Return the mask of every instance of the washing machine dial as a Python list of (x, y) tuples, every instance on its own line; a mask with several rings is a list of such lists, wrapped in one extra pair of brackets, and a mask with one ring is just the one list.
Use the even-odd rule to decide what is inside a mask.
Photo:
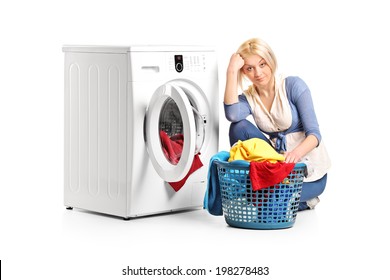
[(181, 72), (183, 71), (183, 55), (176, 55), (174, 56), (175, 64), (175, 70), (180, 73)]

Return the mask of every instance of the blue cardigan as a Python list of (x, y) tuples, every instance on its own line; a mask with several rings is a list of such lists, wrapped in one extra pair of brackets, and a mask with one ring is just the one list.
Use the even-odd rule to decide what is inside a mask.
[[(281, 133), (285, 135), (293, 132), (304, 131), (306, 136), (313, 135), (318, 139), (319, 144), (321, 141), (321, 135), (312, 100), (311, 93), (307, 85), (300, 77), (290, 76), (285, 78), (285, 84), (287, 96), (291, 108), (292, 118), (292, 122), (291, 127)], [(228, 105), (224, 104), (225, 113), (226, 119), (232, 122), (237, 122), (246, 118), (253, 113), (245, 95), (240, 94), (238, 103), (230, 104)], [(259, 128), (262, 132), (267, 134), (273, 138), (278, 136), (271, 132), (263, 131)], [(277, 150), (279, 150), (277, 146)]]

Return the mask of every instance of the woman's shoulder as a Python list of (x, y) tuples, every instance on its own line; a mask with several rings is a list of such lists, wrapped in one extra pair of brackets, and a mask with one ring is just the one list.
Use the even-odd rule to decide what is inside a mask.
[(286, 86), (287, 87), (304, 87), (306, 88), (307, 86), (303, 79), (298, 76), (288, 76), (285, 78)]
[(285, 79), (285, 83), (286, 91), (291, 93), (294, 94), (298, 94), (298, 95), (304, 92), (309, 90), (309, 89), (307, 85), (303, 79), (298, 76), (287, 76)]
[(306, 83), (298, 76), (287, 76), (285, 79), (285, 87), (288, 98), (294, 102), (296, 102), (300, 97), (303, 93), (309, 93), (310, 95), (310, 91)]

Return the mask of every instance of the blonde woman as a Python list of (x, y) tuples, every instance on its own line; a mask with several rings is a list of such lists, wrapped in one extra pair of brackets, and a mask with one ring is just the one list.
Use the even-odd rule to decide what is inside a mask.
[[(234, 145), (239, 139), (243, 141), (252, 138), (259, 138), (265, 140), (274, 147), (276, 151), (284, 154), (286, 163), (304, 161), (308, 164), (309, 173), (303, 184), (301, 196), (300, 210), (313, 209), (319, 201), (318, 197), (325, 189), (330, 161), (322, 140), (309, 88), (301, 78), (293, 76), (284, 77), (277, 74), (277, 61), (274, 53), (267, 43), (257, 37), (244, 42), (231, 57), (227, 70), (227, 76), (224, 100), (225, 116), (231, 123), (229, 131), (230, 144)], [(238, 96), (239, 89), (243, 85), (244, 79), (248, 79), (252, 84)], [(256, 125), (246, 119), (249, 115), (253, 116)]]

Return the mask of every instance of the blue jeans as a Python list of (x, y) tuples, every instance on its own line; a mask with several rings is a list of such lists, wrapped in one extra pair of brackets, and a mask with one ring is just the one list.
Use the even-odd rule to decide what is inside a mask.
[(231, 123), (229, 131), (229, 135), (230, 145), (232, 146), (239, 140), (243, 141), (246, 140), (253, 138), (259, 138), (264, 140), (268, 143), (271, 144), (270, 140), (252, 123), (245, 119), (238, 122), (232, 123)]
[[(245, 119), (238, 122), (231, 123), (229, 131), (229, 138), (231, 147), (239, 140), (244, 141), (253, 138), (259, 138), (264, 140), (268, 143), (271, 144), (270, 140), (252, 123)], [(311, 199), (317, 197), (322, 194), (326, 186), (327, 178), (327, 173), (322, 178), (316, 181), (310, 182), (303, 182), (302, 189), (300, 201), (299, 210), (303, 210), (308, 209), (306, 202)]]
[(301, 196), (300, 199), (299, 210), (305, 210), (309, 208), (306, 203), (306, 201), (319, 196), (321, 194), (322, 194), (325, 189), (327, 180), (327, 175), (326, 173), (323, 177), (318, 180), (311, 182), (304, 182), (302, 186)]

